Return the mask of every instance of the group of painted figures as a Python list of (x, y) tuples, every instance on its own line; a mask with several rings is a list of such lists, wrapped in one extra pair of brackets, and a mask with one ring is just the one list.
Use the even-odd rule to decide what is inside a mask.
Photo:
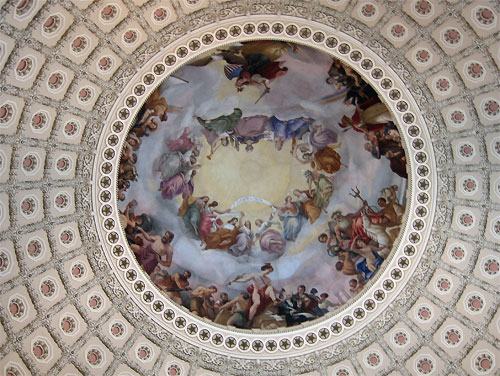
[(367, 201), (362, 198), (361, 193), (357, 188), (352, 190), (351, 196), (362, 201), (361, 209), (353, 213), (344, 214), (340, 211), (336, 211), (331, 215), (331, 219), (328, 223), (328, 230), (318, 236), (318, 242), (325, 244), (327, 254), (336, 259), (335, 266), (336, 270), (346, 275), (353, 276), (350, 282), (350, 288), (358, 290), (372, 277), (390, 252), (392, 246), (400, 231), (405, 208), (398, 200), (397, 195), (398, 187), (394, 185), (382, 190), (377, 202), (380, 209), (376, 209), (370, 206)]
[[(247, 151), (251, 152), (254, 144), (262, 140), (274, 142), (277, 151), (281, 151), (286, 141), (292, 140), (291, 153), (302, 163), (311, 165), (311, 169), (304, 172), (309, 189), (305, 190), (294, 189), (293, 196), (286, 196), (283, 206), (271, 205), (269, 218), (255, 220), (256, 232), (252, 231), (252, 223), (239, 212), (224, 224), (222, 217), (232, 213), (231, 209), (219, 210), (217, 201), (210, 201), (208, 196), (198, 197), (193, 196), (194, 187), (192, 179), (200, 165), (198, 159), (200, 141), (191, 136), (190, 128), (185, 128), (179, 138), (167, 141), (169, 151), (161, 156), (157, 166), (162, 180), (160, 187), (163, 199), (171, 199), (182, 194), (183, 200), (178, 212), (191, 236), (202, 241), (203, 250), (211, 249), (226, 250), (234, 256), (240, 256), (249, 252), (256, 239), (259, 241), (261, 250), (271, 253), (282, 254), (287, 241), (295, 241), (304, 224), (308, 221), (314, 223), (323, 211), (325, 212), (333, 192), (332, 176), (342, 165), (340, 156), (335, 149), (341, 146), (337, 141), (337, 133), (320, 125), (313, 125), (313, 120), (308, 118), (300, 118), (285, 120), (260, 115), (243, 117), (241, 109), (235, 108), (233, 113), (206, 120), (199, 117), (195, 117), (211, 149), (209, 160), (219, 146), (226, 147), (233, 144), (237, 150), (240, 143), (244, 143)], [(281, 222), (273, 220), (276, 214)], [(275, 230), (272, 226), (280, 228), (282, 232)]]
[(139, 113), (139, 119), (136, 123), (130, 130), (124, 145), (123, 151), (120, 162), (118, 181), (118, 197), (121, 201), (125, 200), (125, 192), (130, 186), (130, 181), (137, 181), (138, 173), (136, 166), (137, 160), (137, 153), (135, 153), (140, 147), (142, 137), (148, 136), (153, 132), (157, 130), (162, 121), (167, 121), (168, 117), (167, 113), (168, 105), (165, 98), (160, 96), (157, 89), (147, 100), (145, 104)]
[(284, 290), (278, 291), (274, 288), (268, 275), (274, 271), (271, 263), (266, 263), (261, 268), (260, 272), (256, 273), (240, 275), (229, 281), (227, 285), (238, 283), (250, 283), (246, 290), (230, 299), (227, 292), (221, 292), (218, 299), (216, 295), (218, 291), (217, 286), (198, 286), (192, 291), (189, 280), (192, 272), (185, 270), (181, 273), (174, 273), (170, 275), (157, 266), (151, 274), (152, 280), (175, 302), (186, 307), (193, 313), (199, 316), (208, 318), (219, 324), (234, 326), (240, 328), (258, 327), (268, 329), (295, 325), (322, 316), (327, 313), (329, 308), (339, 306), (329, 301), (327, 292), (317, 295), (317, 289), (313, 288), (308, 294), (304, 285), (298, 286), (296, 293), (288, 293)]
[(295, 53), (299, 51), (299, 47), (292, 43), (277, 41), (262, 40), (258, 41), (246, 42), (242, 44), (235, 44), (222, 49), (218, 49), (216, 52), (193, 61), (190, 65), (195, 66), (205, 66), (216, 60), (224, 60), (226, 64), (223, 69), (227, 79), (234, 80), (235, 87), (238, 92), (242, 92), (246, 86), (255, 86), (262, 90), (262, 96), (271, 91), (272, 83), (277, 79), (286, 75), (288, 71), (284, 61), (279, 60), (282, 56), (290, 52)]
[(399, 134), (397, 128), (393, 122), (392, 116), (386, 106), (380, 100), (374, 89), (367, 83), (351, 68), (343, 64), (337, 59), (333, 59), (326, 81), (329, 84), (336, 84), (337, 89), (343, 88), (347, 90), (344, 100), (344, 105), (353, 105), (357, 107), (352, 117), (344, 116), (338, 125), (345, 130), (353, 129), (355, 132), (363, 133), (366, 141), (365, 146), (365, 150), (371, 153), (374, 158), (379, 159), (383, 156), (389, 160), (391, 170), (399, 176), (403, 178), (407, 178), (406, 163), (406, 158)]
[[(159, 193), (163, 199), (171, 200), (181, 195), (182, 200), (177, 213), (190, 237), (199, 240), (201, 250), (225, 251), (236, 258), (250, 253), (258, 241), (259, 250), (279, 256), (285, 252), (287, 242), (295, 242), (306, 222), (314, 223), (321, 215), (328, 215), (327, 209), (334, 190), (333, 176), (341, 167), (348, 168), (341, 159), (337, 132), (306, 117), (282, 120), (274, 116), (254, 115), (245, 117), (241, 109), (235, 107), (232, 112), (209, 120), (194, 115), (193, 126), (184, 128), (176, 138), (165, 140), (167, 150), (152, 164), (160, 179)], [(274, 270), (271, 264), (264, 264), (259, 272), (239, 275), (227, 284), (248, 283), (248, 289), (230, 299), (228, 293), (220, 292), (220, 300), (216, 296), (217, 286), (189, 286), (190, 271), (174, 272), (172, 265), (174, 234), (168, 231), (161, 235), (153, 235), (154, 219), (146, 213), (135, 213), (137, 202), (132, 199), (121, 213), (121, 221), (132, 249), (141, 265), (156, 285), (172, 299), (198, 315), (228, 326), (267, 328), (295, 325), (324, 315), (334, 304), (328, 301), (328, 293), (318, 294), (316, 287), (307, 292), (305, 286), (300, 285), (295, 293), (274, 287), (268, 275)], [(270, 205), (268, 218), (254, 220), (255, 230), (244, 212), (233, 212), (231, 208), (220, 209), (218, 202), (206, 196), (196, 197), (193, 179), (201, 165), (202, 141), (192, 133), (197, 126), (210, 146), (209, 161), (219, 148), (230, 147), (238, 151), (243, 147), (250, 153), (257, 142), (273, 142), (277, 151), (282, 151), (285, 145), (291, 144), (289, 152), (301, 163), (311, 167), (303, 174), (309, 188), (305, 190), (294, 189), (281, 205)], [(362, 201), (362, 207), (356, 212), (343, 215), (339, 210), (331, 214), (327, 231), (318, 236), (318, 241), (326, 246), (326, 252), (333, 258), (332, 269), (354, 277), (348, 282), (351, 293), (357, 293), (382, 264), (400, 230), (404, 209), (397, 199), (397, 185), (383, 189), (377, 203), (381, 209), (374, 209), (361, 196), (360, 190), (353, 190), (352, 196)], [(334, 58), (326, 82), (346, 91), (344, 104), (357, 106), (352, 117), (344, 117), (339, 125), (345, 131), (351, 129), (364, 134), (366, 141), (365, 148), (377, 160), (383, 156), (389, 160), (391, 170), (406, 179), (406, 159), (399, 134), (386, 107), (371, 88), (355, 71)], [(223, 72), (228, 79), (235, 79), (239, 92), (247, 85), (263, 87), (261, 97), (270, 91), (272, 82), (287, 73), (287, 68), (277, 59), (290, 50), (295, 53), (298, 47), (282, 42), (265, 41), (247, 43), (195, 61), (192, 65), (204, 65), (221, 58), (228, 61)], [(139, 148), (142, 137), (156, 130), (167, 118), (167, 102), (156, 91), (146, 103), (142, 116), (129, 133), (121, 161), (118, 187), (120, 201), (125, 199), (124, 191), (137, 176), (135, 151)]]

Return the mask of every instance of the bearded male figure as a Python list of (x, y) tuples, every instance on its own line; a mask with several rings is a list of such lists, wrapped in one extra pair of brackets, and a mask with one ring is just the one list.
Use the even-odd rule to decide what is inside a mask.
[(352, 223), (353, 219), (359, 215), (358, 213), (351, 213), (344, 215), (339, 211), (337, 211), (332, 214), (333, 221), (329, 225), (331, 226), (331, 230), (335, 235), (339, 243), (344, 239), (352, 239)]
[(152, 236), (150, 235), (140, 227), (138, 228), (148, 245), (142, 246), (142, 247), (136, 244), (131, 244), (131, 248), (135, 254), (140, 264), (147, 274), (151, 274), (160, 261), (162, 268), (170, 267), (174, 250), (170, 244), (174, 237), (173, 233), (169, 231), (165, 232), (164, 236)]

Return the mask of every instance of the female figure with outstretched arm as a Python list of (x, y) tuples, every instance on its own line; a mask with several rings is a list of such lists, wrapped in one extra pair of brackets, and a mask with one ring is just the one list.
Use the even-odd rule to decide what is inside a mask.
[(267, 275), (271, 273), (274, 269), (270, 263), (267, 263), (261, 267), (261, 271), (258, 273), (253, 273), (249, 275), (240, 275), (233, 280), (229, 281), (228, 286), (235, 282), (242, 283), (252, 281), (252, 284), (247, 289), (250, 295), (248, 318), (248, 323), (244, 326), (249, 327), (252, 321), (256, 315), (262, 312), (271, 301), (275, 304), (279, 303), (279, 302), (275, 295), (275, 291), (273, 287), (270, 279)]
[(239, 223), (239, 233), (236, 238), (236, 243), (231, 246), (228, 250), (229, 253), (236, 257), (240, 256), (249, 252), (254, 244), (254, 234), (251, 228), (251, 223), (248, 219), (244, 221), (244, 212), (241, 212)]

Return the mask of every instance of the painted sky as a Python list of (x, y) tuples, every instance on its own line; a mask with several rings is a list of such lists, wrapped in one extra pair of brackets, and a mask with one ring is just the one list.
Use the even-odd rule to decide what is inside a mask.
[[(337, 259), (327, 255), (324, 245), (317, 242), (317, 235), (326, 230), (330, 214), (338, 208), (347, 213), (357, 211), (362, 203), (348, 195), (352, 187), (358, 186), (365, 198), (374, 208), (381, 189), (395, 184), (399, 186), (398, 197), (403, 204), (407, 181), (392, 173), (387, 159), (375, 160), (363, 147), (365, 141), (362, 134), (351, 131), (344, 132), (337, 124), (344, 115), (351, 116), (356, 108), (344, 105), (342, 99), (322, 104), (320, 99), (335, 93), (337, 88), (325, 83), (331, 59), (327, 54), (301, 46), (297, 53), (290, 52), (280, 58), (289, 69), (287, 74), (271, 83), (271, 92), (255, 105), (260, 92), (256, 87), (247, 88), (241, 93), (237, 93), (234, 86), (223, 74), (224, 61), (216, 61), (204, 67), (185, 66), (174, 74), (190, 82), (186, 83), (171, 77), (160, 86), (160, 95), (165, 97), (170, 107), (168, 118), (154, 134), (143, 138), (136, 165), (139, 172), (138, 181), (132, 183), (126, 194), (126, 200), (120, 204), (123, 208), (129, 200), (136, 199), (139, 204), (135, 213), (148, 213), (154, 218), (156, 231), (163, 232), (167, 229), (175, 233), (173, 265), (172, 271), (188, 269), (193, 273), (191, 286), (214, 284), (233, 295), (246, 289), (246, 284), (223, 287), (227, 281), (239, 274), (258, 271), (263, 262), (272, 261), (275, 270), (270, 276), (276, 288), (295, 291), (298, 284), (305, 284), (308, 290), (313, 287), (329, 294), (331, 302), (343, 302), (349, 298), (348, 281), (351, 277), (336, 271), (334, 266)], [(242, 108), (243, 116), (260, 115), (275, 116), (283, 120), (302, 116), (314, 118), (316, 123), (336, 131), (342, 144), (339, 154), (348, 168), (341, 168), (334, 176), (334, 192), (328, 207), (329, 214), (322, 214), (314, 225), (308, 224), (304, 226), (296, 242), (287, 244), (286, 252), (278, 259), (260, 250), (257, 243), (250, 255), (237, 258), (223, 251), (200, 251), (199, 242), (185, 235), (185, 228), (181, 218), (176, 215), (181, 200), (163, 200), (158, 192), (160, 178), (153, 168), (154, 160), (168, 150), (164, 140), (177, 138), (185, 127), (190, 127), (193, 133), (204, 141), (199, 124), (192, 118), (193, 114), (208, 119), (231, 113), (234, 107)], [(235, 198), (247, 196), (256, 184), (259, 195), (275, 204), (282, 204), (285, 194), (290, 194), (294, 188), (307, 188), (303, 172), (309, 168), (293, 160), (290, 153), (291, 143), (287, 143), (281, 152), (275, 151), (271, 142), (266, 145), (258, 145), (253, 153), (246, 153), (242, 147), (239, 153), (230, 148), (221, 148), (211, 162), (205, 157), (210, 147), (205, 146), (201, 159), (201, 171), (194, 179), (194, 196), (207, 195), (220, 202), (222, 208)], [(263, 167), (253, 170), (252, 184), (246, 183), (238, 166), (246, 166), (249, 172), (253, 163)], [(261, 213), (269, 213), (269, 208), (264, 206)], [(288, 178), (276, 179), (280, 174)]]

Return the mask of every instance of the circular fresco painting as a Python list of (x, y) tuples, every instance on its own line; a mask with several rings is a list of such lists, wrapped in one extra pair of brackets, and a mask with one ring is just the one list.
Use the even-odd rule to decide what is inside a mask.
[(131, 248), (144, 271), (168, 297), (194, 314), (231, 327), (270, 329), (293, 326), (324, 316), (358, 294), (383, 264), (400, 232), (405, 210), (407, 183), (406, 160), (401, 138), (390, 113), (373, 88), (348, 65), (321, 52), (304, 46), (269, 40), (234, 44), (211, 52), (184, 66), (160, 85), (139, 112), (123, 149), (118, 184), (122, 225)]

